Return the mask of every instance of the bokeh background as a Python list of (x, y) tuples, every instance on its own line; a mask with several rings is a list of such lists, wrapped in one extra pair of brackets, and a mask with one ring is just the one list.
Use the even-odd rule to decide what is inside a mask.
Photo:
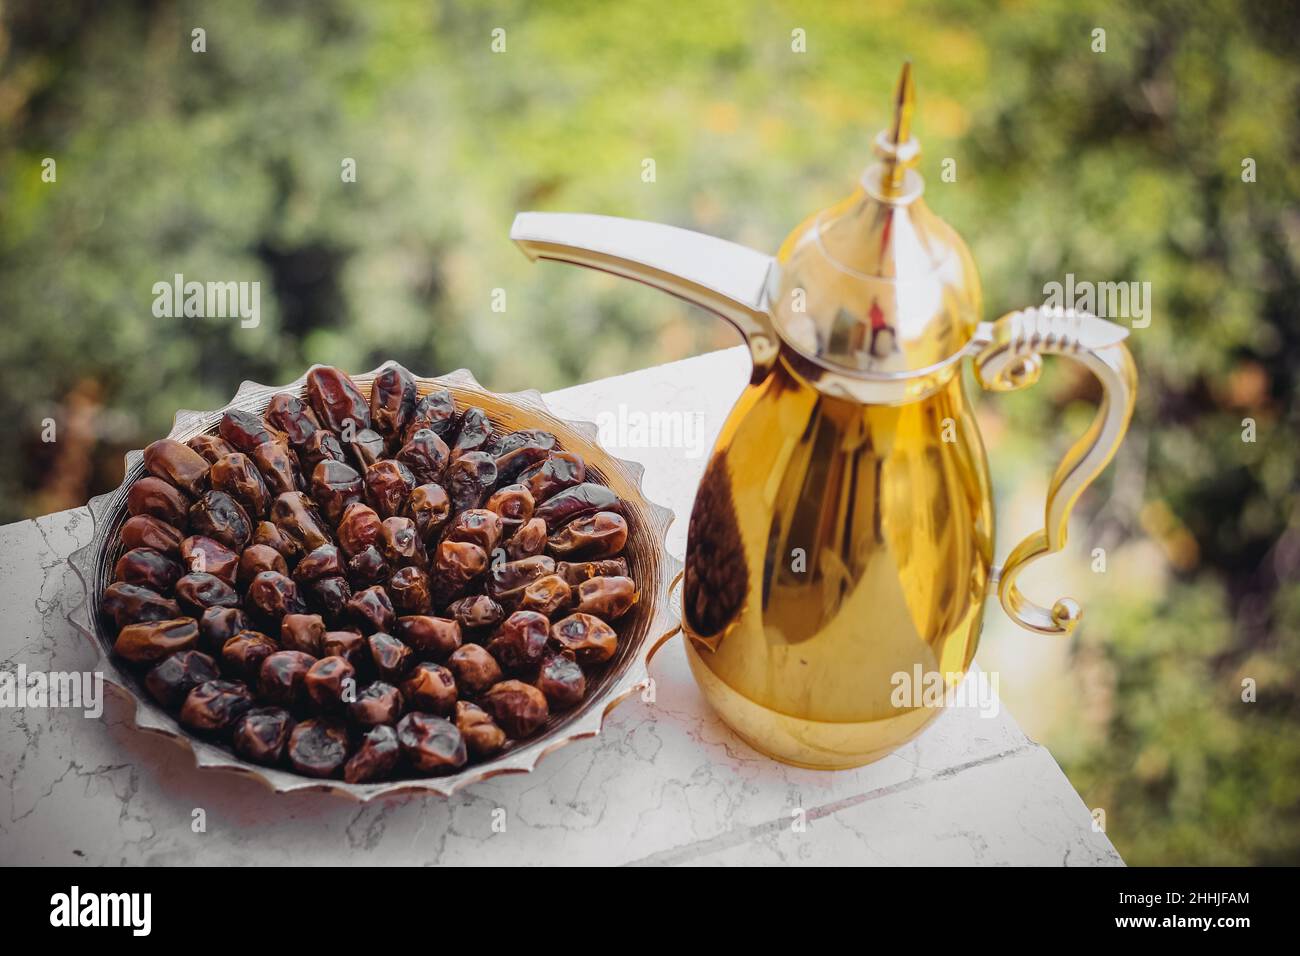
[[(988, 316), (1041, 300), (1046, 281), (1150, 281), (1153, 322), (1130, 338), (1142, 373), (1138, 412), (1124, 452), (1082, 506), (1068, 553), (1038, 584), (1080, 596), (1089, 614), (1076, 639), (1058, 643), (1013, 629), (992, 604), (981, 659), (1028, 732), (1048, 745), (1129, 863), (1300, 863), (1300, 521), (1297, 517), (1300, 343), (1300, 14), (1291, 0), (1123, 3), (1029, 2), (531, 2), (464, 4), (354, 0), (93, 3), (39, 0), (4, 4), (0, 28), (0, 413), (9, 439), (0, 462), (0, 519), (8, 521), (76, 505), (121, 481), (121, 453), (166, 432), (176, 407), (215, 408), (246, 378), (287, 382), (316, 360), (360, 371), (391, 357), (426, 375), (468, 365), (492, 388), (559, 387), (736, 343), (724, 325), (638, 286), (571, 269), (530, 267), (505, 236), (517, 209), (583, 210), (672, 222), (773, 250), (793, 224), (846, 192), (867, 159), (903, 55), (914, 58), (929, 202), (966, 237), (982, 270)], [(999, 495), (1001, 551), (1036, 525), (1050, 465), (1092, 416), (1095, 387), (1057, 362), (1034, 391), (978, 401)], [(180, 272), (192, 279), (261, 281), (262, 322), (153, 318), (151, 285)], [(356, 159), (357, 182), (341, 183), (341, 158)], [(957, 182), (941, 182), (938, 164), (956, 158)], [(191, 52), (193, 28), (206, 29), (207, 52)], [(41, 181), (43, 158), (57, 160), (57, 182)], [(40, 440), (44, 419), (56, 420), (58, 442)], [(505, 29), (506, 52), (491, 51), (493, 29)], [(1242, 182), (1243, 159), (1255, 160), (1257, 182)], [(806, 31), (806, 52), (791, 51), (794, 29)], [(506, 312), (491, 310), (496, 288), (507, 290)], [(642, 181), (643, 159), (655, 159), (656, 181)], [(1242, 702), (1243, 680), (1255, 681), (1257, 700)], [(1256, 422), (1256, 441), (1243, 441), (1243, 419)]]

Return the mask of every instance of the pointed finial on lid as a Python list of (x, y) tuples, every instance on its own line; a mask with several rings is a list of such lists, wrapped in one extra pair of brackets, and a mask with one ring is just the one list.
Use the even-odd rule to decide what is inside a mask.
[(915, 103), (915, 90), (910, 59), (904, 61), (895, 89), (893, 117), (889, 128), (880, 132), (875, 145), (875, 152), (884, 162), (885, 170), (881, 185), (888, 193), (894, 193), (902, 186), (907, 168), (914, 165), (919, 156), (919, 144), (910, 136)]

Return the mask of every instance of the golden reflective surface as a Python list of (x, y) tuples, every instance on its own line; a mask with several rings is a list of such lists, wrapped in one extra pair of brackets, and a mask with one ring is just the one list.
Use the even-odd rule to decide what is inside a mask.
[(758, 749), (787, 762), (825, 768), (860, 765), (884, 754), (917, 733), (939, 710), (893, 706), (895, 673), (964, 673), (975, 653), (992, 556), (993, 518), (985, 454), (958, 375), (926, 399), (898, 406), (867, 405), (826, 396), (793, 371), (784, 351), (767, 379), (746, 389), (726, 422), (701, 487), (691, 522), (683, 597), (685, 630), (693, 642), (690, 661), (707, 698), (729, 724)]

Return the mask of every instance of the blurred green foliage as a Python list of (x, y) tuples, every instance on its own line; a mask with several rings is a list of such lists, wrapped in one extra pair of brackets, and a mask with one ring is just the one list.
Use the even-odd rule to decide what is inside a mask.
[[(966, 237), (982, 270), (989, 315), (1041, 299), (1043, 283), (1064, 277), (1152, 282), (1154, 321), (1131, 337), (1143, 379), (1133, 434), (1097, 496), (1089, 543), (1155, 569), (1152, 586), (1104, 590), (1071, 652), (1094, 705), (1052, 747), (1089, 805), (1107, 808), (1110, 835), (1130, 863), (1300, 863), (1300, 524), (1296, 511), (1300, 318), (1300, 91), (1294, 2), (990, 3), (594, 2), (452, 4), (355, 0), (85, 3), (45, 0), (6, 5), (0, 42), (0, 412), (20, 437), (0, 463), (0, 520), (72, 505), (120, 480), (120, 452), (165, 432), (176, 407), (215, 407), (244, 379), (288, 381), (316, 360), (360, 371), (391, 357), (426, 375), (468, 365), (492, 388), (551, 388), (731, 344), (730, 332), (648, 289), (575, 270), (530, 267), (506, 237), (513, 214), (523, 208), (571, 209), (667, 221), (773, 250), (795, 222), (845, 193), (866, 159), (902, 55), (914, 58), (930, 204)], [(1090, 413), (1090, 383), (1054, 368), (1035, 392), (999, 400), (1008, 454), (1044, 461), (1041, 436)], [(185, 277), (262, 282), (262, 325), (250, 330), (229, 319), (155, 319), (152, 283)], [(42, 419), (88, 419), (82, 438), (41, 442)], [(939, 179), (942, 158), (956, 159), (957, 182)], [(1244, 678), (1258, 682), (1258, 702), (1241, 702)], [(41, 181), (43, 158), (57, 160), (57, 182)], [(342, 159), (356, 159), (357, 182), (341, 181)], [(191, 51), (193, 28), (206, 30), (206, 53)], [(506, 289), (507, 311), (492, 311), (493, 289)], [(1257, 441), (1242, 442), (1244, 418), (1257, 422)], [(1257, 182), (1242, 182), (1243, 159), (1256, 162)], [(793, 29), (806, 31), (806, 52), (792, 52)], [(493, 29), (505, 29), (505, 52), (492, 52)], [(655, 182), (642, 181), (643, 159), (655, 159)]]

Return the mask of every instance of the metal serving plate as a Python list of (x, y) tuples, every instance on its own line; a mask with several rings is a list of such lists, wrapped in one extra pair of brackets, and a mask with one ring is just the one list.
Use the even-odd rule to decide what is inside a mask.
[[(536, 427), (555, 433), (561, 447), (584, 456), (589, 476), (608, 485), (623, 500), (630, 532), (624, 555), (641, 594), (637, 605), (618, 623), (619, 649), (612, 661), (588, 672), (588, 694), (579, 707), (552, 716), (541, 733), (512, 744), (495, 758), (467, 766), (455, 774), (364, 784), (309, 778), (285, 769), (264, 767), (241, 760), (228, 747), (192, 735), (144, 691), (141, 679), (111, 654), (113, 637), (98, 611), (103, 590), (111, 582), (112, 568), (121, 551), (119, 530), (127, 518), (126, 499), (130, 484), (146, 474), (141, 450), (125, 455), (125, 480), (116, 490), (92, 499), (88, 505), (94, 524), (93, 541), (67, 559), (85, 587), (83, 600), (67, 617), (96, 649), (105, 680), (134, 700), (134, 726), (172, 738), (189, 747), (199, 768), (228, 770), (258, 778), (277, 792), (318, 790), (343, 794), (362, 802), (389, 794), (422, 791), (448, 796), (461, 788), (499, 774), (531, 772), (542, 757), (571, 742), (598, 734), (610, 709), (648, 684), (648, 659), (678, 628), (678, 618), (671, 605), (670, 590), (682, 567), (665, 549), (666, 534), (674, 516), (669, 509), (646, 500), (641, 489), (643, 466), (614, 457), (600, 447), (594, 423), (556, 419), (536, 390), (505, 394), (494, 393), (481, 386), (469, 371), (461, 369), (439, 378), (416, 378), (421, 396), (443, 386), (451, 391), (460, 410), (472, 404), (484, 409), (497, 431)], [(183, 442), (200, 433), (214, 433), (224, 412), (234, 408), (262, 414), (275, 393), (288, 392), (305, 397), (306, 375), (280, 388), (245, 381), (229, 404), (213, 412), (178, 411), (169, 437)], [(350, 377), (368, 398), (372, 381), (390, 362), (368, 373)]]

